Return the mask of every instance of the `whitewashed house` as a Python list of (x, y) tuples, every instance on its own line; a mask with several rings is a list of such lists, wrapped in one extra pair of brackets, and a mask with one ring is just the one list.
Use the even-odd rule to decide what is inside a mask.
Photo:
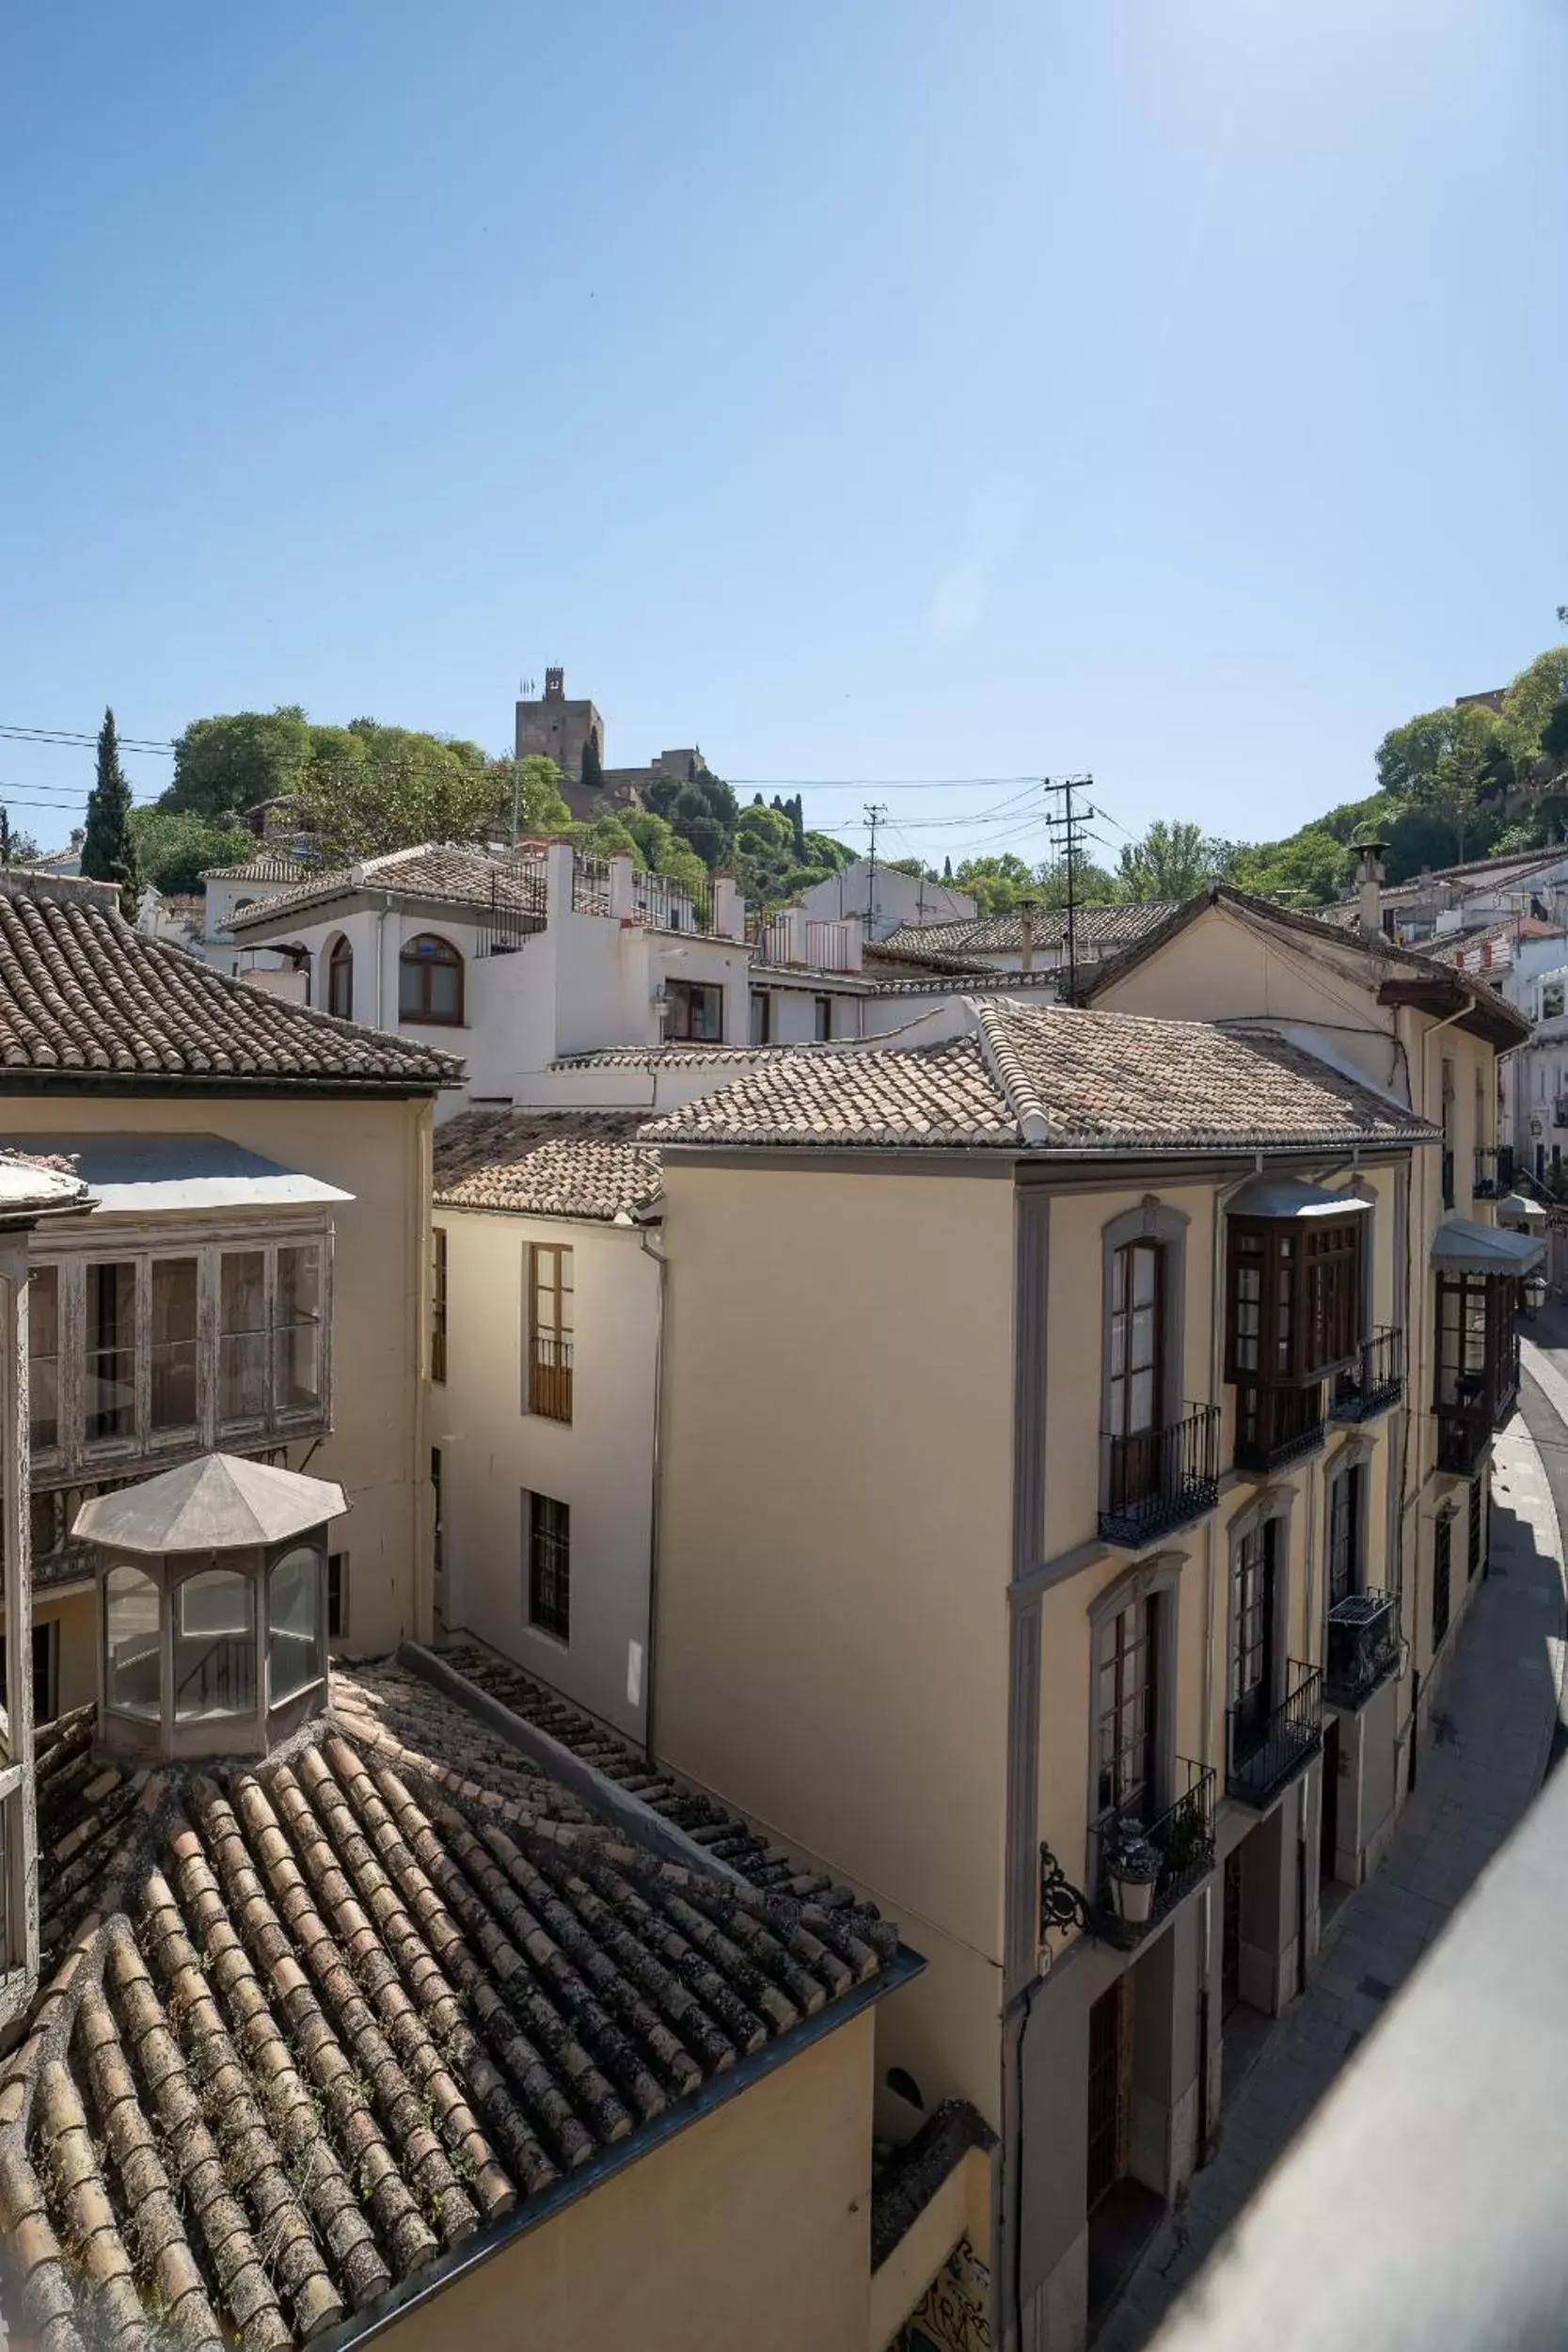
[(658, 1152), (633, 1140), (641, 1113), (469, 1110), (438, 1130), (434, 1150), (434, 1251), (431, 1428), (445, 1629), (468, 1629), (604, 1721), (641, 1740), (647, 1725), (657, 1391), (664, 1270), (656, 1237), (660, 1186)]
[(859, 920), (870, 940), (882, 940), (902, 927), (974, 920), (978, 912), (974, 897), (953, 885), (912, 876), (885, 864), (862, 857), (802, 892), (799, 904), (810, 920)]
[[(556, 842), (497, 851), (470, 845), (429, 844), (325, 872), (229, 917), (245, 979), (245, 955), (282, 957), (303, 1001), (342, 1018), (463, 1053), (467, 1086), (444, 1102), (440, 1117), (469, 1107), (650, 1105), (649, 1069), (663, 1071), (659, 1108), (724, 1082), (736, 1060), (782, 1047), (910, 1034), (925, 1021), (951, 1022), (958, 993), (976, 983), (974, 968), (928, 969), (915, 957), (871, 974), (865, 969), (860, 924), (811, 917), (801, 907), (750, 922), (736, 885), (721, 875), (702, 898), (620, 857), (599, 863)], [(1049, 974), (984, 975), (984, 984), (1049, 994)]]

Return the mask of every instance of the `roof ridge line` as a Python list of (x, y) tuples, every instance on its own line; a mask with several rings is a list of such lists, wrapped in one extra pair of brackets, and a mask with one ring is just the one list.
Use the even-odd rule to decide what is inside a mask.
[(996, 1033), (1010, 1016), (1012, 1009), (998, 1002), (965, 995), (963, 1003), (974, 1023), (982, 1059), (1017, 1122), (1024, 1145), (1048, 1145), (1055, 1132), (1042, 1104), (1026, 1078), (1021, 1058), (1011, 1041)]

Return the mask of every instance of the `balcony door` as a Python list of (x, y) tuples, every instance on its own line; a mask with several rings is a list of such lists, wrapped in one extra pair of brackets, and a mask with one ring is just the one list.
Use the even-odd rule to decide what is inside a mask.
[(1164, 1251), (1159, 1243), (1141, 1238), (1116, 1248), (1111, 1266), (1109, 1431), (1114, 1439), (1132, 1440), (1112, 1448), (1112, 1510), (1120, 1511), (1156, 1492), (1159, 1481), (1159, 1432), (1163, 1416), (1166, 1317)]
[(1278, 1520), (1267, 1519), (1249, 1531), (1237, 1544), (1232, 1575), (1231, 1703), (1237, 1738), (1243, 1751), (1262, 1737), (1272, 1709), (1276, 1683), (1275, 1635)]
[(1156, 1595), (1132, 1603), (1102, 1627), (1098, 1672), (1097, 1712), (1097, 1815), (1101, 1818), (1114, 1811), (1119, 1820), (1146, 1824), (1160, 1807), (1157, 1791), (1162, 1764), (1158, 1748), (1159, 1599)]

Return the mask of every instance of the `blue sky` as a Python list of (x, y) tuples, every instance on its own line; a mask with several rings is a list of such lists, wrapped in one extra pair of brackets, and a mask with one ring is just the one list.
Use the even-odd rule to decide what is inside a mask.
[[(89, 730), (111, 699), (126, 734), (165, 739), (202, 712), (296, 701), (323, 720), (364, 714), (508, 745), (516, 679), (557, 660), (605, 712), (612, 764), (695, 739), (732, 780), (805, 781), (808, 821), (849, 830), (869, 790), (813, 788), (813, 779), (877, 779), (904, 829), (894, 849), (1042, 848), (1022, 787), (905, 791), (890, 781), (1093, 771), (1101, 803), (1131, 832), (1164, 814), (1240, 837), (1271, 836), (1370, 787), (1377, 738), (1411, 711), (1504, 679), (1549, 642), (1568, 584), (1563, 526), (1568, 11), (1544, 0), (741, 0), (273, 1), (252, 8), (76, 0), (11, 16), (0, 185), (6, 426), (0, 440), (0, 723)], [(90, 765), (75, 751), (2, 743), (0, 781), (19, 820), (60, 837)], [(132, 779), (150, 797), (167, 765), (142, 757)]]

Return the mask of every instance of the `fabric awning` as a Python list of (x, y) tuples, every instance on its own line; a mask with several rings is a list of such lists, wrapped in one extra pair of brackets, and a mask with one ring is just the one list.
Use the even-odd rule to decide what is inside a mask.
[(1542, 1203), (1517, 1193), (1511, 1193), (1497, 1201), (1497, 1213), (1499, 1222), (1514, 1230), (1528, 1230), (1547, 1224), (1547, 1211)]
[(1371, 1201), (1355, 1195), (1343, 1193), (1286, 1175), (1258, 1175), (1246, 1182), (1226, 1205), (1228, 1214), (1282, 1219), (1370, 1212)]
[(1525, 1275), (1543, 1262), (1545, 1252), (1544, 1242), (1530, 1235), (1511, 1232), (1453, 1216), (1439, 1226), (1432, 1240), (1431, 1262), (1438, 1271), (1499, 1277)]

